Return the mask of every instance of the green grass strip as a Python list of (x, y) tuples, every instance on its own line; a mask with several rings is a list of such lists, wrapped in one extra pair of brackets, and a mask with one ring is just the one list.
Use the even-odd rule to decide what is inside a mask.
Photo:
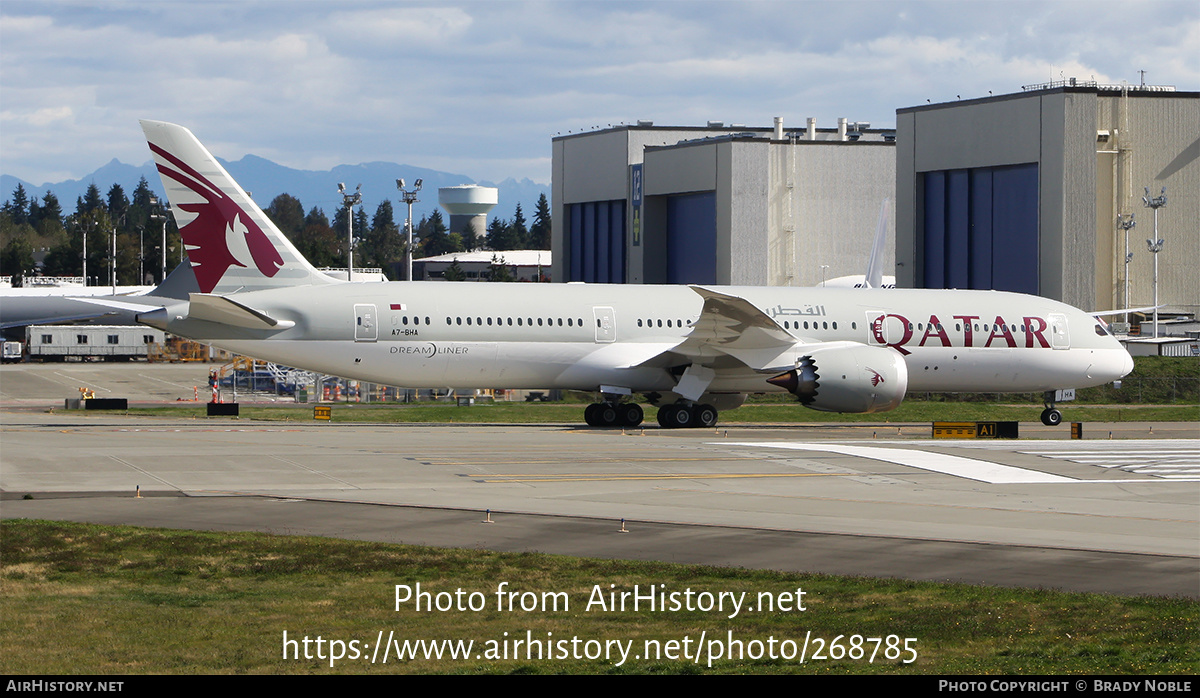
[[(13, 674), (270, 673), (709, 673), (1192, 674), (1200, 664), (1200, 603), (1185, 599), (1128, 597), (827, 576), (400, 545), (246, 533), (212, 533), (16, 520), (0, 523), (0, 672)], [(756, 600), (761, 593), (790, 609), (737, 614), (698, 610), (670, 612), (584, 610), (593, 594), (659, 585), (672, 592), (743, 593)], [(331, 639), (354, 643), (369, 658), (380, 632), (398, 641), (473, 641), (468, 659), (410, 658), (385, 664), (362, 657), (330, 662)], [(661, 656), (643, 659), (527, 657), (511, 643), (528, 638), (563, 643), (586, 654), (589, 641), (630, 643), (633, 655), (657, 646)], [(424, 592), (482, 596), (485, 607), (478, 611), (417, 611), (407, 602), (396, 611), (395, 586), (419, 584)], [(497, 609), (496, 588), (507, 580), (509, 591), (534, 593), (540, 606), (543, 592), (562, 595), (570, 608), (525, 611)], [(743, 640), (742, 658), (691, 661), (702, 633), (707, 640)], [(303, 656), (307, 637), (310, 658), (284, 658), (283, 631), (297, 642), (295, 654)], [(795, 652), (808, 636), (807, 663), (783, 657), (790, 641)], [(905, 664), (904, 638), (913, 638), (916, 660)], [(487, 659), (489, 641), (498, 655), (505, 646), (510, 658)], [(841, 658), (814, 659), (820, 638), (824, 656), (844, 654)], [(777, 659), (770, 658), (767, 644), (773, 637)]]

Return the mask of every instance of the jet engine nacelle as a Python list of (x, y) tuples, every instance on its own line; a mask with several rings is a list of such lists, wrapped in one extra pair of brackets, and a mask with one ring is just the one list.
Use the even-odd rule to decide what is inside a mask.
[(767, 379), (767, 382), (785, 389), (797, 396), (803, 405), (816, 410), (836, 412), (867, 413), (891, 410), (900, 404), (907, 390), (908, 372), (903, 357), (891, 348), (848, 343), (816, 347), (796, 361), (796, 368)]

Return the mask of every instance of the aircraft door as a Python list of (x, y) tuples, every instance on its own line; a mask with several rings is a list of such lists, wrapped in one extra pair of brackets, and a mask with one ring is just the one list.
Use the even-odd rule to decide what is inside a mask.
[(596, 343), (610, 343), (616, 340), (615, 314), (613, 308), (609, 307), (593, 307), (596, 326)]
[(1066, 316), (1061, 314), (1049, 314), (1050, 327), (1052, 336), (1051, 340), (1053, 349), (1067, 349), (1070, 347), (1068, 326)]
[(888, 313), (879, 310), (867, 311), (867, 344), (874, 346), (894, 346), (902, 344), (912, 337), (912, 332), (908, 327), (906, 319), (898, 315)]
[(354, 309), (355, 319), (354, 338), (356, 342), (373, 342), (377, 340), (378, 333), (376, 307), (374, 304), (355, 304)]

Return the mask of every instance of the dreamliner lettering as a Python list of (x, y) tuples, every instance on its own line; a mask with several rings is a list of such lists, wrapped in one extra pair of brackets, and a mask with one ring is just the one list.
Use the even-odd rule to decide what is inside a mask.
[(452, 345), (440, 347), (433, 343), (416, 345), (402, 344), (390, 347), (390, 353), (395, 354), (418, 355), (426, 357), (432, 357), (439, 354), (464, 355), (470, 353), (470, 347), (466, 346), (458, 346)]
[[(871, 322), (871, 336), (877, 344), (892, 347), (905, 356), (912, 353), (906, 346), (912, 345), (918, 331), (923, 333), (915, 346), (922, 347), (931, 346), (977, 348), (1005, 347), (1017, 348), (1019, 344), (1017, 336), (1021, 336), (1024, 348), (1050, 348), (1051, 344), (1046, 337), (1049, 325), (1046, 319), (1035, 316), (1023, 316), (1020, 325), (1009, 323), (1003, 316), (997, 315), (993, 321), (979, 325), (980, 316), (970, 315), (954, 315), (949, 317), (958, 322), (943, 323), (936, 314), (931, 314), (926, 322), (915, 324), (902, 314), (884, 313), (876, 316)], [(961, 341), (953, 341), (949, 333), (954, 333)], [(898, 328), (897, 337), (887, 330)], [(889, 318), (896, 319), (895, 323), (888, 323)], [(986, 339), (980, 337), (985, 331)]]

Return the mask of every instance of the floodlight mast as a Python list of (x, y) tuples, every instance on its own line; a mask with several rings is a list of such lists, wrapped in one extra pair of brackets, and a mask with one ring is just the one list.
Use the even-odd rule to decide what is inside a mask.
[[(1119, 215), (1117, 219), (1117, 226), (1124, 231), (1124, 282), (1123, 305), (1127, 309), (1131, 306), (1129, 296), (1130, 285), (1129, 274), (1129, 264), (1133, 256), (1129, 249), (1129, 230), (1136, 226), (1133, 213), (1130, 213), (1126, 221), (1124, 215)], [(1129, 319), (1128, 309), (1124, 314), (1124, 322), (1128, 327)]]
[(1154, 239), (1147, 239), (1148, 250), (1152, 253), (1154, 261), (1154, 275), (1153, 279), (1154, 299), (1153, 321), (1154, 325), (1154, 339), (1159, 338), (1159, 315), (1158, 308), (1159, 304), (1158, 283), (1158, 255), (1164, 247), (1164, 240), (1159, 237), (1158, 224), (1158, 210), (1166, 205), (1165, 186), (1163, 186), (1159, 196), (1151, 198), (1149, 187), (1145, 187), (1144, 205), (1154, 210)]
[(347, 281), (353, 281), (353, 206), (361, 204), (362, 200), (361, 193), (361, 182), (356, 188), (354, 194), (347, 194), (344, 183), (338, 183), (338, 190), (343, 196), (343, 200), (347, 213)]
[(414, 183), (414, 188), (410, 191), (405, 189), (405, 179), (396, 179), (397, 188), (400, 192), (402, 200), (407, 204), (406, 233), (406, 247), (405, 254), (407, 273), (406, 280), (413, 281), (413, 244), (412, 211), (413, 204), (419, 201), (416, 194), (422, 189), (423, 179), (417, 179)]

